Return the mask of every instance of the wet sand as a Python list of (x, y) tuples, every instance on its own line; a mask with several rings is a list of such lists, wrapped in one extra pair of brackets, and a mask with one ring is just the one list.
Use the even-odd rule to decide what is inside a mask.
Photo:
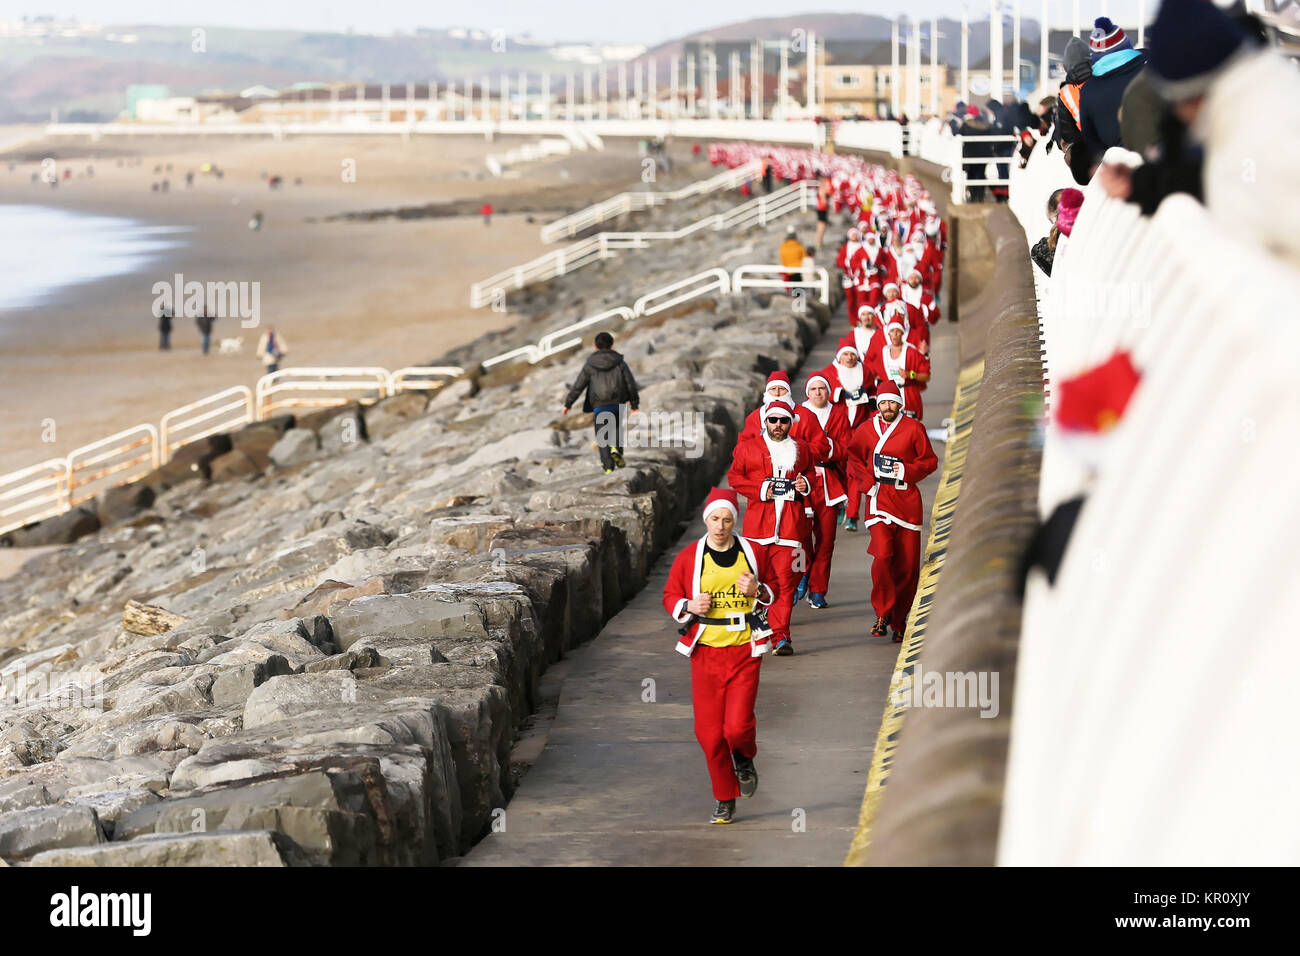
[[(515, 137), (489, 144), (473, 136), (401, 139), (375, 136), (298, 138), (278, 142), (263, 138), (107, 138), (97, 143), (58, 140), (24, 144), (0, 156), (0, 203), (32, 203), (191, 228), (184, 247), (171, 250), (138, 272), (66, 288), (45, 306), (0, 311), (0, 473), (38, 462), (138, 423), (157, 422), (166, 411), (238, 383), (252, 386), (263, 370), (252, 352), (265, 325), (274, 325), (290, 346), (285, 365), (375, 365), (390, 368), (421, 364), (513, 320), (510, 315), (468, 307), (469, 284), (548, 251), (537, 234), (543, 222), (623, 190), (643, 188), (635, 142), (610, 141), (605, 151), (576, 153), (523, 167), (516, 178), (482, 178), (485, 157), (527, 142)], [(152, 286), (180, 272), (187, 280), (260, 282), (261, 327), (241, 328), (238, 318), (217, 320), (211, 354), (203, 357), (193, 319), (177, 318), (170, 352), (159, 352)], [(526, 200), (540, 188), (555, 207), (551, 212), (496, 215), (488, 228), (477, 215), (405, 219), (333, 219), (348, 213), (442, 202), (491, 202), (499, 209), (534, 207)], [(29, 182), (46, 154), (74, 176), (56, 188)], [(243, 354), (217, 355), (219, 339), (243, 336)], [(709, 174), (706, 166), (681, 164), (673, 184)], [(255, 209), (264, 213), (264, 227), (255, 233), (246, 226)], [(196, 172), (207, 161), (225, 171), (222, 179)], [(283, 176), (285, 185), (272, 192), (261, 172)], [(55, 442), (42, 444), (47, 418), (55, 421)], [(169, 193), (150, 192), (151, 182), (169, 179)], [(196, 170), (194, 187), (184, 187), (187, 169)], [(355, 170), (355, 182), (343, 181), (347, 167)]]

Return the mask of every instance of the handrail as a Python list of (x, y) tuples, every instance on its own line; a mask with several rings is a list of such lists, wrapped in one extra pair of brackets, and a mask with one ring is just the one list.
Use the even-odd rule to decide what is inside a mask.
[(268, 374), (259, 379), (256, 385), (256, 411), (258, 420), (265, 420), (278, 409), (288, 407), (325, 408), (347, 403), (349, 398), (340, 396), (316, 399), (305, 397), (274, 399), (277, 394), (292, 392), (361, 392), (364, 396), (355, 400), (367, 400), (370, 392), (378, 392), (376, 400), (386, 397), (390, 379), (388, 370), (376, 367), (291, 367)]
[[(67, 458), (55, 458), (0, 477), (0, 534), (67, 511)], [(17, 482), (24, 481), (32, 476), (40, 476), (15, 486)], [(16, 499), (15, 505), (5, 503)]]
[[(655, 290), (638, 298), (632, 309), (637, 316), (649, 316), (665, 310), (690, 299), (713, 291), (717, 291), (725, 294), (730, 292), (730, 275), (724, 268), (714, 268), (696, 274)], [(685, 294), (677, 296), (665, 302), (650, 304), (656, 297), (675, 292), (705, 278), (711, 278), (711, 281)]]
[(445, 381), (434, 383), (426, 380), (434, 378), (445, 379), (455, 379), (464, 375), (464, 368), (457, 366), (408, 366), (389, 373), (388, 389), (390, 393), (395, 394), (407, 390), (426, 390), (435, 384), (439, 389), (445, 385)]
[[(173, 450), (185, 444), (248, 424), (254, 420), (253, 392), (246, 386), (234, 386), (166, 413), (161, 420), (159, 428), (160, 440), (160, 456), (162, 464), (169, 461)], [(240, 395), (240, 402), (227, 401), (224, 405), (211, 409), (179, 422), (173, 421), (178, 417), (217, 401), (228, 399)], [(208, 423), (201, 432), (185, 436), (180, 441), (172, 441), (172, 434), (201, 423)], [(233, 418), (219, 418), (236, 409), (242, 409), (242, 414)]]
[(614, 317), (621, 317), (625, 322), (635, 318), (634, 310), (626, 307), (617, 307), (587, 318), (546, 335), (537, 343), (541, 354), (538, 359), (533, 360), (533, 365), (542, 358), (569, 349), (581, 343), (581, 337), (569, 339), (563, 342), (556, 342), (559, 338), (578, 330)]
[[(739, 292), (746, 288), (772, 288), (783, 289), (806, 288), (819, 292), (819, 300), (824, 304), (829, 304), (829, 273), (825, 267), (814, 267), (815, 279), (790, 280), (781, 277), (801, 270), (779, 265), (750, 264), (740, 266), (733, 271), (731, 283), (732, 291)], [(775, 278), (750, 278), (754, 274), (765, 274)]]
[(815, 189), (811, 181), (801, 180), (765, 196), (755, 198), (724, 214), (714, 214), (673, 231), (643, 232), (603, 232), (586, 240), (542, 256), (516, 267), (502, 271), (471, 286), (470, 303), (473, 308), (482, 307), (509, 289), (521, 289), (531, 283), (557, 277), (598, 259), (609, 258), (617, 248), (643, 248), (652, 242), (678, 240), (702, 229), (739, 228), (754, 224), (764, 226), (773, 220), (794, 211), (807, 209), (813, 201)]
[(756, 160), (669, 192), (624, 192), (543, 226), (539, 235), (543, 242), (553, 242), (607, 220), (634, 211), (738, 186), (758, 175), (761, 165)]
[[(139, 468), (147, 462), (148, 468), (131, 478), (114, 480), (109, 488), (128, 483), (160, 465), (158, 429), (151, 424), (140, 424), (124, 430), (101, 440), (84, 445), (70, 452), (66, 458), (67, 480), (67, 503), (70, 508), (108, 488), (99, 488), (93, 493), (77, 495), (77, 489), (96, 484), (110, 477)], [(125, 454), (129, 454), (144, 445), (147, 451), (124, 460), (114, 460)], [(92, 468), (96, 469), (83, 477), (78, 476)], [(123, 441), (131, 436), (137, 436), (133, 441)]]

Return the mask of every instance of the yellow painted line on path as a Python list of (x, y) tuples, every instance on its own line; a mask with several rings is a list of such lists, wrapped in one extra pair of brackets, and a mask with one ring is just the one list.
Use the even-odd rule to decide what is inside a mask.
[(920, 660), (931, 607), (945, 561), (968, 451), (984, 364), (982, 360), (964, 368), (959, 374), (953, 400), (952, 425), (939, 485), (931, 512), (930, 532), (924, 554), (917, 593), (909, 615), (904, 638), (891, 680), (860, 813), (858, 827), (845, 862), (849, 866), (864, 865), (877, 812), (899, 743), (906, 706), (903, 702), (911, 699), (912, 667)]

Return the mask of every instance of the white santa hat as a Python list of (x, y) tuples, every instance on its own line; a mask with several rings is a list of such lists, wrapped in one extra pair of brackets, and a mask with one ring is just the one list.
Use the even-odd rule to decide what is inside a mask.
[(886, 292), (892, 288), (895, 292), (899, 292), (899, 286), (895, 283), (891, 282), (885, 284), (882, 289), (882, 294)]
[(877, 319), (879, 318), (879, 312), (872, 306), (865, 304), (858, 308), (858, 315), (859, 323), (867, 315)]
[(919, 269), (913, 268), (908, 271), (906, 278), (910, 279), (912, 275), (916, 275), (919, 278), (923, 278), (923, 277)]
[(891, 321), (885, 325), (884, 330), (886, 335), (895, 328), (899, 329), (902, 332), (906, 333), (906, 329), (902, 323), (895, 321)]
[(902, 390), (896, 383), (888, 378), (877, 386), (877, 391), (875, 397), (878, 405), (882, 401), (896, 401), (900, 406), (905, 407), (905, 402), (902, 394)]
[(820, 384), (827, 389), (828, 393), (831, 391), (830, 384), (826, 378), (819, 374), (815, 374), (810, 376), (805, 385), (805, 396), (810, 398), (810, 390), (815, 384)]
[(764, 421), (770, 416), (784, 416), (789, 418), (793, 421), (795, 408), (794, 403), (787, 398), (774, 398), (765, 403), (762, 407), (760, 418)]
[(859, 350), (850, 345), (843, 345), (837, 352), (835, 356), (836, 363), (838, 363), (840, 356), (847, 352), (854, 354), (861, 362), (862, 356)]

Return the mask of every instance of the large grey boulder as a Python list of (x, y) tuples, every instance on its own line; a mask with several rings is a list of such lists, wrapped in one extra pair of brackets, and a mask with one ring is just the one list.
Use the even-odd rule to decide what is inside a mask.
[(152, 867), (172, 866), (185, 867), (277, 867), (310, 865), (310, 860), (292, 840), (280, 833), (264, 831), (145, 835), (127, 842), (104, 844), (99, 846), (45, 851), (32, 857), (28, 865), (39, 867), (122, 867), (129, 866)]
[(410, 641), (427, 641), (436, 645), (441, 640), (487, 639), (487, 634), (479, 610), (475, 605), (445, 601), (437, 594), (415, 592), (410, 594), (363, 596), (334, 609), (330, 619), (336, 643), (340, 650), (346, 650), (363, 637), (372, 636), (395, 637)]
[(287, 468), (307, 461), (317, 456), (319, 448), (319, 440), (315, 432), (301, 428), (293, 428), (286, 431), (270, 450), (267, 457), (279, 468)]
[(11, 861), (25, 859), (40, 851), (62, 847), (83, 846), (103, 842), (104, 835), (97, 816), (93, 808), (82, 806), (46, 806), (0, 813), (0, 857)]

